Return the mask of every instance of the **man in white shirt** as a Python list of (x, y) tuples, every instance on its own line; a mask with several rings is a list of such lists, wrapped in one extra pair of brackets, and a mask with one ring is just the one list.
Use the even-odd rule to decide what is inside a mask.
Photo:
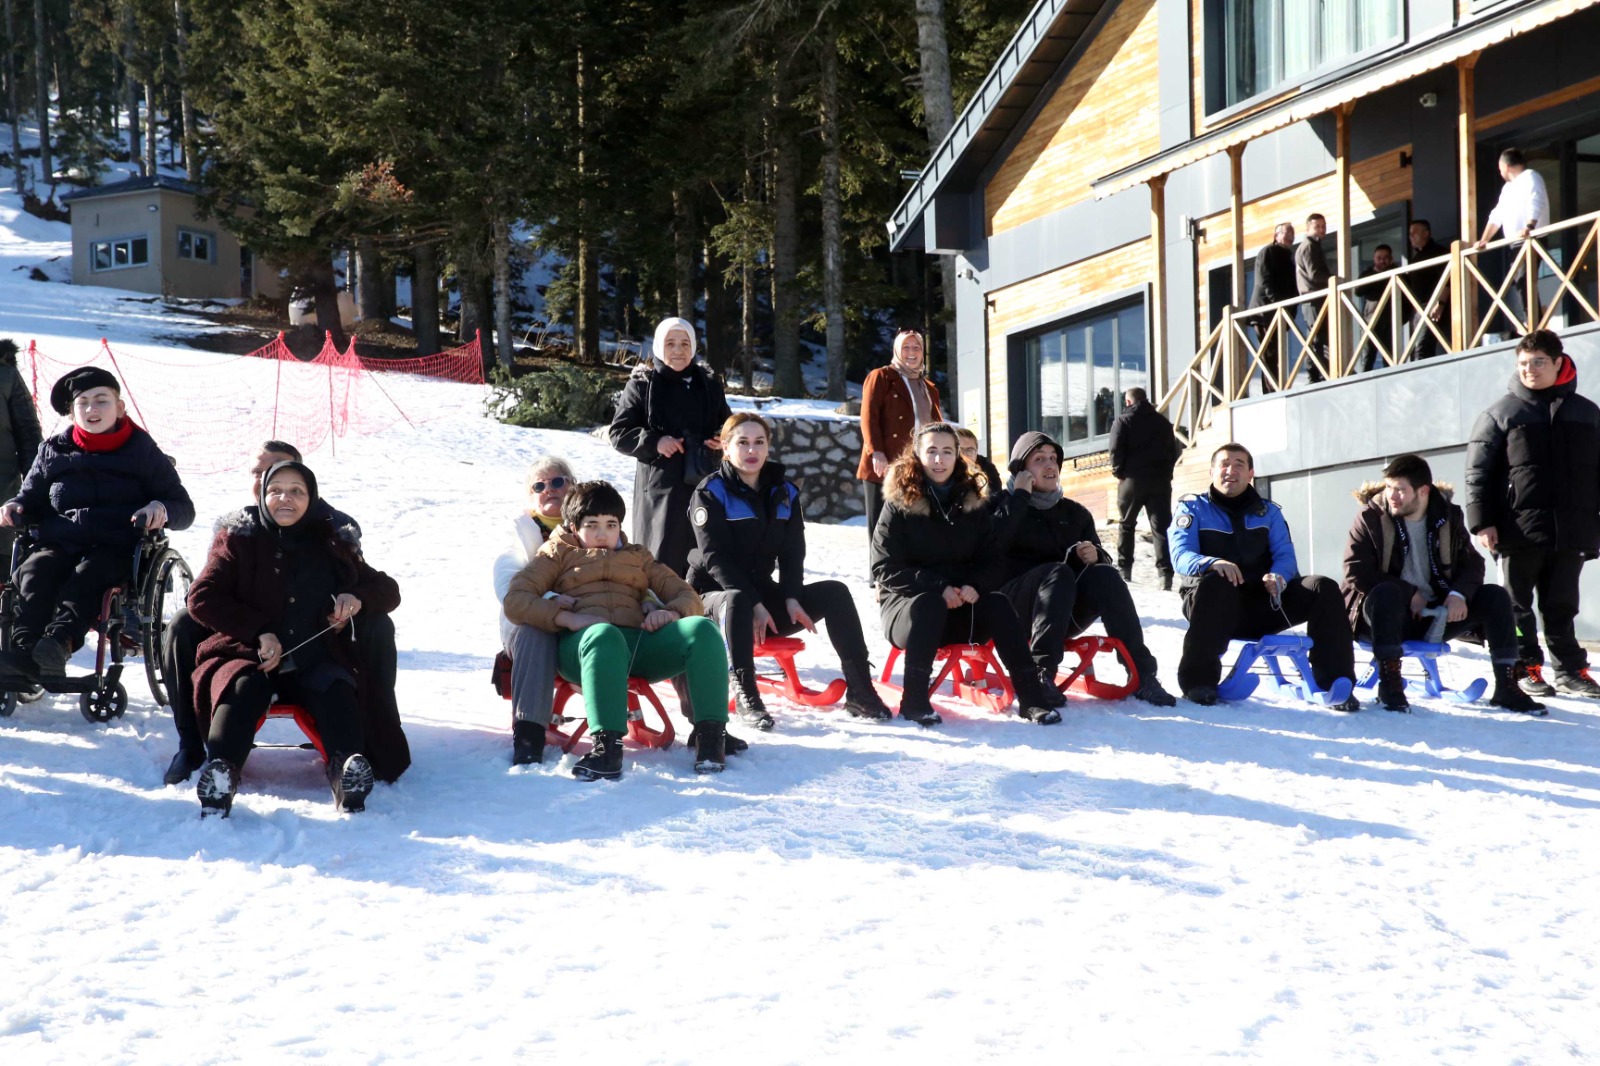
[[(1475, 247), (1482, 251), (1498, 232), (1517, 241), (1526, 241), (1533, 231), (1550, 225), (1549, 198), (1544, 180), (1540, 174), (1528, 167), (1520, 150), (1508, 147), (1499, 157), (1499, 173), (1505, 181), (1496, 204)], [(1532, 308), (1525, 307), (1524, 294), (1527, 290), (1527, 276), (1519, 269), (1516, 283), (1507, 290), (1506, 303), (1515, 313), (1524, 332), (1539, 327), (1537, 294)], [(1514, 261), (1522, 246), (1519, 242), (1508, 247), (1508, 262)], [(1526, 268), (1537, 273), (1537, 260), (1530, 260)]]

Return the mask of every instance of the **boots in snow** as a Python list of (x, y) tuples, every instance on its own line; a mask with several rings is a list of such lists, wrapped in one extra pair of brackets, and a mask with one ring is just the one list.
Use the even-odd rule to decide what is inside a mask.
[(511, 762), (513, 766), (542, 763), (545, 745), (545, 727), (535, 722), (518, 719), (513, 720), (513, 750)]
[(754, 671), (734, 670), (730, 678), (730, 689), (735, 702), (735, 707), (742, 721), (753, 726), (762, 731), (770, 731), (774, 726), (774, 719), (766, 709), (755, 680)]
[(197, 784), (196, 793), (201, 806), (201, 816), (219, 815), (225, 818), (229, 816), (233, 799), (239, 785), (239, 769), (226, 759), (212, 758), (202, 767)]
[(870, 663), (864, 659), (843, 661), (841, 665), (847, 685), (843, 706), (848, 713), (855, 717), (873, 720), (887, 720), (894, 714), (884, 702), (873, 684)]
[(1409, 703), (1405, 693), (1405, 681), (1402, 675), (1402, 661), (1398, 658), (1380, 660), (1378, 665), (1379, 671), (1378, 696), (1382, 706), (1386, 711), (1403, 712), (1409, 711)]
[(1573, 672), (1557, 671), (1552, 678), (1553, 687), (1559, 693), (1590, 698), (1600, 698), (1600, 687), (1591, 676), (1587, 667)]
[(592, 747), (589, 753), (579, 760), (572, 770), (572, 774), (576, 779), (584, 781), (607, 780), (619, 780), (622, 774), (622, 731), (601, 730), (591, 734)]
[(369, 761), (358, 752), (347, 756), (337, 754), (328, 761), (328, 776), (335, 804), (344, 812), (359, 812), (364, 810), (364, 803), (374, 786), (374, 774)]
[(1542, 716), (1548, 714), (1545, 705), (1534, 700), (1518, 682), (1518, 663), (1496, 663), (1493, 668), (1494, 686), (1490, 699), (1491, 705), (1516, 712)]
[(1544, 679), (1542, 665), (1518, 661), (1516, 665), (1517, 677), (1522, 691), (1532, 697), (1544, 697), (1556, 695), (1554, 687)]
[(942, 723), (942, 718), (932, 706), (929, 696), (929, 683), (932, 671), (932, 663), (913, 663), (906, 659), (903, 668), (903, 689), (899, 710), (900, 718), (926, 726), (933, 726)]
[(704, 721), (697, 724), (694, 731), (695, 760), (694, 768), (697, 773), (721, 773), (725, 768), (725, 724), (717, 721)]

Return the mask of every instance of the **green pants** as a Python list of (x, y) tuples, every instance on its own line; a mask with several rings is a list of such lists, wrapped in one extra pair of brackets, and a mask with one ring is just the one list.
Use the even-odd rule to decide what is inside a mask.
[(624, 731), (627, 726), (628, 681), (631, 675), (654, 683), (685, 674), (693, 721), (727, 721), (728, 669), (722, 633), (708, 617), (683, 618), (653, 633), (601, 623), (559, 636), (558, 671), (561, 677), (582, 687), (590, 730)]

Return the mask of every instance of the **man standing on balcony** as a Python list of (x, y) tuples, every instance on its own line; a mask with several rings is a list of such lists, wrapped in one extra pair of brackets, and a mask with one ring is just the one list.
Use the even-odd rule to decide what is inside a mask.
[[(1402, 276), (1402, 282), (1418, 307), (1427, 309), (1448, 269), (1448, 262), (1443, 259), (1450, 251), (1433, 239), (1430, 222), (1425, 219), (1415, 219), (1408, 225), (1408, 246), (1405, 259), (1406, 265), (1414, 265), (1425, 261), (1438, 260), (1437, 265), (1412, 271)], [(1421, 335), (1412, 349), (1413, 359), (1424, 359), (1438, 355), (1441, 350), (1438, 337), (1423, 321), (1424, 313), (1408, 307), (1412, 333)], [(1439, 294), (1438, 302), (1425, 315), (1442, 333), (1448, 335), (1450, 321), (1448, 317), (1449, 299), (1447, 285)]]
[(1171, 517), (1171, 492), (1174, 468), (1181, 452), (1171, 422), (1149, 402), (1144, 389), (1136, 387), (1125, 390), (1125, 407), (1111, 425), (1109, 447), (1113, 474), (1118, 480), (1117, 502), (1120, 515), (1117, 562), (1124, 582), (1131, 582), (1138, 513), (1143, 509), (1151, 526), (1156, 566), (1164, 591), (1172, 589), (1173, 570), (1166, 538)]
[[(1576, 639), (1574, 621), (1579, 608), (1579, 577), (1585, 561), (1600, 552), (1600, 407), (1577, 392), (1576, 368), (1555, 332), (1537, 329), (1523, 338), (1515, 351), (1517, 371), (1505, 395), (1477, 417), (1468, 446), (1466, 476), (1468, 529), (1501, 561), (1502, 577), (1511, 595), (1519, 645), (1518, 671), (1523, 690), (1534, 697), (1557, 692), (1600, 698), (1600, 686), (1590, 677), (1586, 652)], [(1535, 592), (1549, 650), (1557, 665), (1551, 682), (1545, 681), (1534, 606)]]
[[(1276, 225), (1273, 242), (1261, 249), (1256, 256), (1254, 270), (1254, 290), (1249, 304), (1251, 308), (1265, 307), (1294, 297), (1297, 293), (1294, 245), (1295, 232), (1292, 224), (1286, 222)], [(1276, 377), (1284, 388), (1282, 353), (1276, 339), (1276, 331), (1272, 329), (1273, 315), (1263, 315), (1251, 320), (1260, 340), (1260, 361), (1263, 367), (1263, 393), (1276, 391), (1272, 379)]]
[[(1326, 296), (1331, 275), (1325, 257), (1322, 242), (1326, 234), (1326, 219), (1321, 213), (1311, 213), (1306, 220), (1306, 235), (1294, 252), (1297, 291), (1300, 295), (1319, 294)], [(1314, 383), (1324, 380), (1319, 364), (1327, 361), (1328, 322), (1324, 320), (1321, 326), (1311, 332), (1309, 344), (1313, 357), (1308, 366), (1310, 381)], [(1318, 313), (1318, 304), (1306, 304), (1304, 310), (1307, 327), (1316, 321)]]
[[(1393, 331), (1395, 295), (1386, 303), (1382, 301), (1389, 284), (1386, 279), (1359, 286), (1356, 291), (1361, 299), (1367, 315), (1366, 325), (1371, 337), (1365, 335), (1358, 351), (1355, 366), (1362, 371), (1370, 371), (1389, 365), (1382, 354), (1387, 351), (1392, 356), (1398, 349)], [(1360, 274), (1360, 279), (1364, 280), (1393, 269), (1395, 265), (1391, 245), (1379, 244), (1374, 251), (1371, 267)]]
[[(1498, 232), (1517, 241), (1507, 248), (1507, 264), (1513, 263), (1533, 231), (1551, 225), (1548, 193), (1542, 176), (1527, 166), (1523, 154), (1514, 146), (1502, 152), (1499, 158), (1499, 172), (1505, 183), (1484, 230), (1475, 247), (1482, 251)], [(1536, 287), (1534, 291), (1534, 307), (1525, 307), (1524, 294), (1527, 290), (1527, 275), (1519, 270), (1516, 282), (1508, 288), (1505, 302), (1519, 320), (1514, 330), (1520, 334), (1522, 321), (1531, 321), (1537, 328), (1539, 312)], [(1525, 268), (1537, 279), (1538, 261), (1531, 257)]]

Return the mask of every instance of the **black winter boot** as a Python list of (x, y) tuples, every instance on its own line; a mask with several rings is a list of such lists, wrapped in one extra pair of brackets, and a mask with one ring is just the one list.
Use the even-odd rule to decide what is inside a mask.
[(336, 753), (328, 762), (328, 777), (335, 804), (342, 810), (348, 812), (359, 812), (364, 810), (364, 803), (374, 787), (374, 773), (368, 760), (362, 754), (354, 753), (347, 756)]
[(65, 668), (71, 656), (71, 649), (53, 637), (46, 635), (39, 638), (31, 652), (32, 658), (38, 669), (39, 678), (59, 678), (65, 676)]
[(214, 757), (203, 765), (197, 784), (196, 793), (201, 806), (201, 816), (219, 815), (225, 818), (229, 816), (233, 799), (239, 785), (239, 768), (227, 760)]
[(1040, 690), (1037, 694), (1043, 707), (1062, 709), (1068, 702), (1066, 695), (1054, 684), (1059, 669), (1054, 666), (1041, 666), (1038, 671)]
[(579, 760), (572, 770), (572, 774), (577, 780), (587, 781), (620, 779), (622, 772), (622, 731), (601, 730), (591, 734), (592, 747), (589, 753)]
[(206, 762), (204, 752), (192, 752), (186, 748), (180, 748), (171, 761), (164, 775), (164, 784), (170, 786), (185, 782)]
[[(723, 729), (725, 754), (730, 755), (742, 754), (750, 748), (748, 742), (736, 736), (723, 725), (718, 723)], [(696, 724), (691, 730), (686, 740), (687, 745), (691, 747), (697, 746), (700, 724)]]
[(694, 737), (695, 757), (694, 768), (697, 773), (721, 773), (725, 768), (726, 757), (725, 746), (725, 724), (717, 721), (704, 721), (697, 724), (693, 732)]
[(736, 710), (743, 721), (762, 731), (771, 731), (774, 726), (774, 719), (766, 709), (753, 672), (742, 670), (733, 670), (730, 677), (730, 690), (734, 698)]
[(1176, 698), (1163, 688), (1159, 681), (1155, 671), (1151, 670), (1147, 672), (1141, 672), (1140, 684), (1133, 694), (1135, 699), (1160, 707), (1171, 707), (1176, 705)]
[(882, 699), (873, 683), (870, 663), (864, 659), (842, 661), (841, 666), (847, 685), (843, 706), (848, 713), (855, 717), (873, 720), (888, 720), (894, 714)]
[(1060, 723), (1061, 719), (1060, 711), (1053, 705), (1046, 691), (1061, 696), (1060, 692), (1040, 681), (1036, 675), (1028, 674), (1014, 679), (1020, 717), (1040, 725)]
[(1507, 710), (1541, 716), (1548, 714), (1544, 704), (1535, 701), (1518, 683), (1518, 663), (1496, 663), (1493, 667), (1494, 686), (1490, 700), (1491, 705)]
[(942, 718), (932, 706), (929, 696), (929, 684), (932, 672), (932, 663), (915, 664), (906, 659), (903, 669), (903, 689), (899, 710), (900, 718), (926, 726), (933, 726), (942, 723)]
[(513, 750), (511, 762), (513, 766), (542, 763), (545, 745), (546, 732), (545, 727), (535, 722), (518, 719), (513, 719)]
[(1388, 711), (1405, 712), (1409, 710), (1409, 703), (1405, 693), (1405, 681), (1402, 675), (1402, 660), (1398, 658), (1380, 660), (1378, 665), (1379, 671), (1378, 696), (1382, 707)]

